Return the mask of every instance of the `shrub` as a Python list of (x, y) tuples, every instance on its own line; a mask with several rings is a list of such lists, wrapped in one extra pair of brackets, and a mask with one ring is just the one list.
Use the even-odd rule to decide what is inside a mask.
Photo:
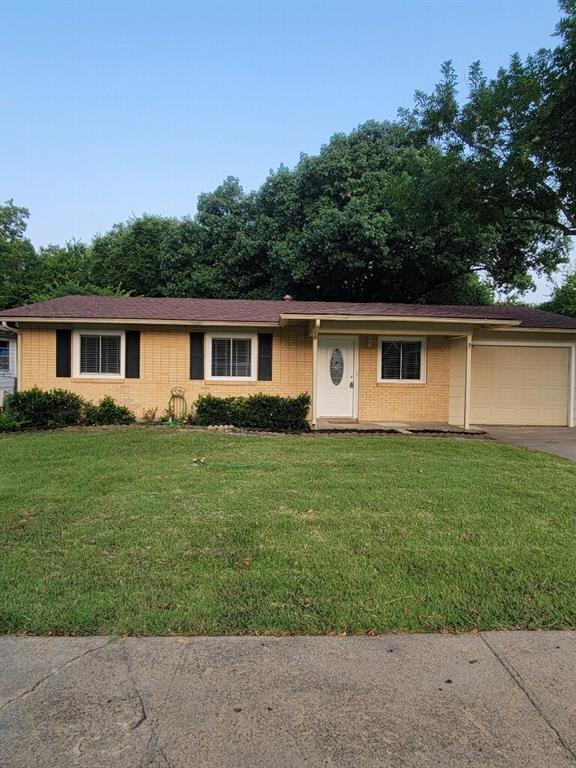
[(83, 423), (87, 425), (119, 425), (130, 424), (135, 421), (135, 414), (127, 407), (119, 404), (110, 396), (105, 396), (98, 404), (90, 403), (85, 403), (84, 408), (84, 418)]
[(61, 389), (43, 391), (38, 388), (15, 392), (5, 397), (5, 413), (29, 428), (48, 429), (63, 427), (78, 424), (81, 420), (84, 403), (83, 399), (77, 394)]
[(25, 427), (25, 422), (19, 419), (12, 414), (4, 411), (0, 411), (0, 432), (15, 432), (20, 430)]
[(212, 395), (203, 395), (198, 398), (195, 408), (195, 423), (202, 425), (231, 425), (239, 427), (261, 429), (275, 431), (296, 432), (309, 431), (307, 417), (311, 400), (309, 394), (302, 394), (294, 398), (286, 398), (273, 395), (257, 394), (246, 397), (219, 398)]
[(117, 404), (112, 397), (106, 396), (97, 404), (87, 402), (80, 396), (72, 392), (60, 389), (45, 391), (34, 388), (7, 395), (5, 399), (5, 412), (1, 414), (0, 431), (15, 431), (22, 428), (47, 429), (84, 424), (88, 425), (129, 424), (135, 422), (135, 416), (127, 407)]
[(238, 409), (237, 402), (239, 398), (230, 397), (224, 398), (206, 394), (199, 397), (195, 405), (194, 423), (202, 426), (215, 425), (234, 425), (237, 420), (237, 413)]

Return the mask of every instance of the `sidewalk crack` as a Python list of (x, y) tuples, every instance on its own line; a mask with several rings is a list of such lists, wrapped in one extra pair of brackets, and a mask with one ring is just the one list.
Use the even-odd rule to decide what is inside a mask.
[[(171, 764), (169, 759), (159, 741), (159, 732), (161, 723), (155, 721), (151, 721), (150, 736), (141, 763), (141, 768), (150, 764), (150, 761), (154, 756), (155, 751), (160, 754), (164, 761), (166, 766), (170, 768)], [(175, 665), (169, 682), (164, 693), (159, 709), (162, 710), (170, 694), (172, 685), (174, 680), (184, 663), (186, 653), (189, 643), (185, 643), (182, 647), (179, 658)]]
[(130, 661), (127, 645), (125, 642), (124, 647), (125, 659), (128, 672), (134, 691), (139, 702), (140, 710), (141, 710), (140, 715), (134, 723), (130, 726), (129, 730), (132, 732), (139, 728), (148, 718), (146, 709), (140, 692), (135, 680)]
[(27, 697), (35, 691), (48, 680), (53, 677), (72, 664), (88, 655), (93, 653), (99, 650), (113, 642), (114, 638), (106, 638), (106, 641), (100, 645), (89, 649), (67, 661), (55, 669), (35, 683), (29, 688), (23, 691), (5, 702), (0, 707), (0, 713), (11, 704)]
[(561, 745), (569, 754), (576, 764), (576, 753), (564, 739), (560, 732), (547, 715), (535, 696), (524, 683), (520, 674), (509, 661), (503, 658), (489, 642), (484, 633), (480, 633), (480, 637), (502, 667), (516, 685), (522, 692), (540, 717), (553, 732)]

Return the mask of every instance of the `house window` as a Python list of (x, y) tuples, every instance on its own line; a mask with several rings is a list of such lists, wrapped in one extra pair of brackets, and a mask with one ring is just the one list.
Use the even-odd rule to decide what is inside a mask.
[(12, 375), (11, 364), (11, 356), (10, 341), (6, 340), (0, 340), (0, 375)]
[(235, 335), (233, 336), (212, 336), (208, 337), (210, 359), (209, 366), (210, 378), (217, 379), (241, 379), (250, 380), (255, 378), (254, 369), (254, 337), (245, 335)]
[(119, 377), (123, 376), (123, 354), (124, 338), (123, 333), (98, 333), (81, 331), (77, 334), (76, 345), (76, 375), (87, 376)]
[(382, 382), (401, 382), (424, 383), (426, 378), (426, 364), (425, 355), (426, 347), (425, 340), (412, 338), (402, 339), (394, 339), (380, 338), (379, 355), (378, 380)]

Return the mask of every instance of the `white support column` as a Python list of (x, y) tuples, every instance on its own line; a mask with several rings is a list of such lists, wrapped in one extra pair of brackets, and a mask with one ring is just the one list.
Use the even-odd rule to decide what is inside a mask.
[(312, 331), (312, 425), (315, 429), (317, 421), (317, 393), (318, 389), (317, 385), (318, 369), (318, 340), (320, 324), (320, 319), (316, 319)]
[(465, 372), (464, 410), (464, 429), (469, 429), (470, 425), (471, 399), (471, 391), (472, 347), (472, 334), (467, 334), (466, 341)]
[(572, 344), (571, 349), (570, 374), (569, 411), (569, 415), (568, 424), (570, 428), (576, 426), (575, 402), (576, 392), (575, 394), (576, 386), (576, 344)]

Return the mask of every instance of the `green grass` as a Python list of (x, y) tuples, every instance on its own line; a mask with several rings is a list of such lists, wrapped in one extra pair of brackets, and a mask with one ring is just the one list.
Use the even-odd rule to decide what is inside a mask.
[(243, 436), (137, 427), (0, 436), (0, 631), (36, 633), (222, 634), (233, 633), (320, 633), (576, 627), (576, 465), (562, 459), (484, 441), (391, 437), (324, 438)]

